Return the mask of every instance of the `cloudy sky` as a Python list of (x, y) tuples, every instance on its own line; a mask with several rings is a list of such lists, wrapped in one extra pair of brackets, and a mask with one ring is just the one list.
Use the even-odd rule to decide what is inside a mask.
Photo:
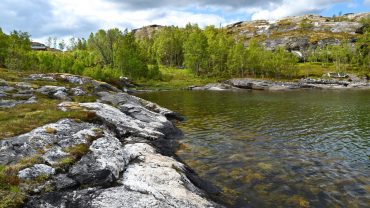
[(16, 29), (29, 32), (34, 40), (43, 41), (50, 36), (55, 36), (60, 38), (77, 37), (87, 37), (90, 32), (94, 32), (101, 28), (106, 29), (115, 27), (132, 29), (152, 24), (171, 25), (184, 26), (187, 22), (197, 23), (201, 26), (212, 24), (218, 26), (244, 20), (267, 19), (276, 19), (287, 16), (313, 13), (327, 16), (331, 16), (340, 12), (344, 13), (357, 12), (370, 12), (370, 0), (0, 0), (0, 27), (6, 32)]

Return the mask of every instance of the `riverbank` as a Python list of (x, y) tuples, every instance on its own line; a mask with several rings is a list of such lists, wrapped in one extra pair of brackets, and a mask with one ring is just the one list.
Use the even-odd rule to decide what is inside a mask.
[(217, 191), (198, 177), (188, 166), (181, 162), (175, 154), (177, 143), (176, 139), (182, 136), (181, 131), (173, 124), (183, 118), (174, 112), (142, 99), (129, 95), (110, 85), (90, 78), (66, 74), (26, 74), (2, 71), (4, 75), (0, 81), (0, 112), (1, 116), (0, 153), (0, 207), (15, 207), (19, 206), (30, 207), (222, 207), (210, 199)]

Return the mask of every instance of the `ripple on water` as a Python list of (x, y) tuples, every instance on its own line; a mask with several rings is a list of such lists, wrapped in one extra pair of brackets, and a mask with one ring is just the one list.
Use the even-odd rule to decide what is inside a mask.
[(285, 92), (195, 92), (182, 91), (178, 92), (160, 92), (144, 94), (140, 96), (188, 116), (187, 121), (178, 125), (184, 131), (185, 137), (181, 140), (186, 144), (186, 148), (179, 149), (178, 154), (185, 162), (204, 178), (209, 180), (222, 189), (224, 193), (224, 199), (238, 207), (367, 207), (370, 199), (370, 95), (370, 91), (307, 91)]

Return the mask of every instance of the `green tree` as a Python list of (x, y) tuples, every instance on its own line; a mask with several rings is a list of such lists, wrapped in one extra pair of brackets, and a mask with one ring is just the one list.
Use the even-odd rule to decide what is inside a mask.
[(370, 31), (365, 31), (365, 32), (358, 40), (356, 44), (356, 54), (357, 54), (354, 58), (364, 74), (370, 74)]
[(226, 30), (222, 29), (217, 29), (213, 26), (210, 26), (206, 28), (204, 32), (207, 37), (207, 41), (208, 45), (207, 50), (209, 56), (208, 63), (208, 67), (213, 70), (214, 75), (215, 74), (219, 74), (219, 75), (227, 73), (227, 59), (229, 51), (229, 50), (233, 45), (234, 43), (232, 39), (227, 35)]
[(137, 41), (139, 45), (141, 53), (142, 53), (141, 56), (144, 57), (147, 62), (147, 63), (151, 64), (155, 64), (157, 63), (157, 59), (156, 52), (154, 45), (154, 38), (142, 38), (144, 39), (140, 39)]
[(14, 31), (10, 33), (9, 37), (9, 41), (8, 54), (6, 59), (5, 62), (6, 67), (10, 69), (23, 70), (25, 70), (29, 65), (30, 60), (29, 58), (29, 54), (31, 43), (29, 34), (26, 32), (16, 31)]
[(110, 29), (106, 31), (104, 30), (100, 30), (94, 34), (92, 33), (91, 33), (88, 40), (88, 44), (91, 50), (94, 50), (100, 55), (101, 59), (106, 66), (114, 67), (115, 66), (114, 61), (115, 52), (119, 49), (116, 45), (118, 41), (122, 35), (122, 33), (119, 29), (115, 28), (116, 29)]
[(134, 78), (146, 77), (148, 72), (147, 64), (144, 59), (141, 55), (140, 47), (136, 41), (133, 32), (128, 33), (127, 31), (123, 36), (121, 36), (117, 44), (117, 52), (115, 58), (115, 62), (117, 63), (117, 67), (121, 72), (124, 75)]
[(208, 45), (207, 42), (207, 38), (202, 31), (198, 28), (192, 31), (187, 39), (184, 44), (184, 51), (185, 65), (189, 68), (193, 70), (193, 72), (199, 76), (201, 72), (201, 68), (204, 67), (207, 57), (207, 49)]
[(183, 42), (182, 33), (180, 29), (176, 27), (172, 26), (173, 27), (167, 27), (158, 32), (155, 37), (154, 42), (154, 46), (158, 62), (166, 66), (172, 66), (170, 67), (182, 65), (183, 61)]
[(7, 55), (8, 57), (9, 40), (8, 35), (4, 34), (1, 28), (0, 29), (0, 67), (4, 67), (5, 66), (5, 62)]
[(265, 60), (264, 53), (265, 55), (264, 50), (260, 44), (254, 39), (251, 39), (248, 44), (249, 44), (246, 50), (247, 63), (249, 63), (248, 68), (249, 74), (251, 74), (253, 76), (260, 76), (262, 73), (263, 67), (263, 63)]
[(243, 44), (239, 43), (238, 43), (234, 45), (230, 51), (229, 49), (229, 56), (228, 54), (227, 64), (229, 71), (231, 75), (239, 75), (240, 77), (244, 77), (247, 70), (247, 57), (246, 50)]

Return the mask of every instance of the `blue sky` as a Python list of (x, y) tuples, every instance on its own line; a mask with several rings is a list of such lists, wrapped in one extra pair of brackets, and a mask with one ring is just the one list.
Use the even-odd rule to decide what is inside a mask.
[(349, 13), (369, 12), (370, 12), (370, 0), (365, 4), (365, 1), (359, 0), (355, 0), (353, 1), (349, 1), (349, 4), (348, 2), (333, 4), (330, 8), (326, 9), (321, 12), (320, 11), (320, 15), (327, 16), (332, 16), (333, 14), (337, 14), (340, 12), (342, 12), (342, 14)]
[(0, 9), (0, 27), (7, 33), (15, 29), (29, 32), (33, 40), (43, 41), (50, 36), (67, 39), (71, 37), (88, 37), (89, 33), (97, 31), (99, 29), (107, 29), (115, 27), (122, 29), (133, 29), (152, 24), (171, 25), (183, 26), (188, 23), (197, 23), (201, 26), (209, 25), (211, 24), (224, 26), (239, 21), (262, 19), (274, 20), (288, 16), (308, 14), (319, 14), (325, 16), (331, 16), (340, 12), (344, 13), (370, 12), (370, 0), (253, 0), (235, 0), (231, 1), (219, 0), (163, 0), (159, 1), (149, 0), (1, 0)]

